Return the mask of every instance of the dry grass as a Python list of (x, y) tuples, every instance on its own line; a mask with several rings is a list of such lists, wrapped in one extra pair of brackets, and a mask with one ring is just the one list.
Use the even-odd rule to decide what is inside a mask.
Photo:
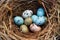
[[(50, 0), (49, 1), (45, 0), (47, 1), (41, 0), (38, 1), (38, 2), (43, 5), (44, 8), (46, 12), (47, 18), (47, 22), (49, 23), (46, 23), (46, 27), (44, 28), (43, 29), (41, 32), (37, 33), (29, 33), (29, 35), (23, 34), (19, 31), (19, 28), (15, 25), (14, 25), (13, 21), (13, 17), (17, 15), (21, 15), (22, 12), (27, 9), (31, 9), (34, 11), (35, 14), (36, 12), (35, 13), (37, 6), (35, 2), (34, 1), (28, 2), (21, 2), (17, 0), (3, 0), (5, 1), (2, 0), (0, 3), (0, 39), (5, 40), (55, 40), (55, 37), (59, 35), (60, 35), (60, 31), (59, 33), (60, 29), (60, 0), (55, 1), (56, 0), (52, 0), (54, 1), (52, 3)], [(6, 3), (3, 3), (4, 2)], [(33, 6), (32, 7), (32, 5), (33, 5)], [(25, 7), (24, 8), (24, 6), (25, 6)], [(26, 8), (26, 9), (25, 10), (25, 8)], [(32, 9), (32, 8), (33, 8), (34, 9)], [(34, 34), (34, 35), (33, 36), (33, 34)]]

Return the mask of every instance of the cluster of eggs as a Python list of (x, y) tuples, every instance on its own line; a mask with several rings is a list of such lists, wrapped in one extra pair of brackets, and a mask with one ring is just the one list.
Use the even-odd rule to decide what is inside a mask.
[[(28, 28), (30, 28), (31, 31), (33, 32), (37, 32), (41, 30), (41, 26), (40, 28), (39, 26), (44, 24), (46, 21), (46, 17), (44, 16), (45, 14), (45, 12), (43, 8), (39, 8), (37, 11), (37, 15), (34, 15), (32, 10), (26, 10), (22, 13), (22, 17), (18, 16), (14, 17), (14, 21), (16, 25), (21, 25), (20, 28), (21, 32), (25, 33), (29, 32), (29, 29)], [(26, 26), (30, 26), (28, 27)]]

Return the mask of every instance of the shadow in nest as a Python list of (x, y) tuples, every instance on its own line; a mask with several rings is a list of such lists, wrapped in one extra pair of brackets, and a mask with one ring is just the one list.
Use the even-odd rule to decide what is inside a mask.
[[(24, 34), (20, 32), (19, 27), (17, 25), (15, 25), (13, 19), (15, 16), (22, 16), (22, 13), (23, 11), (28, 9), (32, 10), (34, 12), (34, 14), (36, 14), (38, 8), (43, 7), (44, 8), (43, 5), (38, 3), (38, 1), (31, 1), (29, 2), (29, 1), (22, 1), (17, 3), (17, 2), (14, 2), (14, 4), (8, 4), (9, 5), (9, 7), (14, 8), (12, 9), (13, 14), (12, 14), (12, 25), (13, 26), (12, 29), (14, 33), (16, 33), (18, 35), (23, 37), (26, 37), (26, 38), (37, 38), (38, 35), (39, 33), (39, 32), (38, 33), (32, 33), (31, 31), (28, 34)], [(42, 27), (42, 31), (47, 25), (46, 24), (48, 24), (48, 22), (40, 27)], [(10, 12), (8, 12), (8, 16)], [(46, 12), (45, 15), (47, 17)], [(15, 4), (15, 5), (14, 4)], [(17, 5), (18, 4), (18, 5)], [(12, 7), (11, 6), (12, 6)]]

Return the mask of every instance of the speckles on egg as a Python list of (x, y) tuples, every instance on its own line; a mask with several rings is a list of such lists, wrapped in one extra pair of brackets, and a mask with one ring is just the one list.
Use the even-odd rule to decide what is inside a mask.
[(38, 18), (38, 16), (36, 15), (32, 15), (32, 17), (31, 17), (33, 22), (37, 22), (36, 21)]
[(20, 25), (24, 23), (24, 21), (22, 17), (18, 16), (17, 16), (13, 18), (15, 19), (14, 20), (15, 24)]
[(35, 24), (39, 25), (43, 25), (46, 21), (46, 17), (42, 16), (43, 17), (39, 17), (36, 21)]
[[(42, 25), (43, 27), (43, 25), (46, 21), (47, 18), (43, 15), (45, 15), (45, 12), (43, 8), (39, 8), (37, 11), (37, 15), (34, 15), (32, 10), (26, 10), (22, 13), (22, 17), (18, 16), (14, 17), (14, 20), (15, 24), (19, 25), (20, 27), (21, 32), (26, 33), (27, 33), (31, 30), (33, 32), (39, 32), (41, 29), (42, 28), (38, 26)], [(33, 15), (32, 16), (32, 14), (33, 14)], [(23, 19), (24, 19), (24, 20), (23, 21)], [(33, 23), (34, 23), (34, 24), (33, 25)], [(30, 27), (27, 27), (28, 26)]]
[(31, 24), (30, 27), (29, 27), (32, 32), (38, 32), (42, 29), (41, 28), (34, 24)]
[(26, 35), (29, 31), (27, 26), (26, 25), (22, 25), (21, 24), (20, 29), (22, 33), (26, 33)]
[(44, 16), (45, 14), (44, 8), (39, 8), (37, 11), (37, 16)]
[(22, 15), (23, 17), (24, 18), (31, 17), (33, 13), (33, 11), (31, 10), (25, 10)]

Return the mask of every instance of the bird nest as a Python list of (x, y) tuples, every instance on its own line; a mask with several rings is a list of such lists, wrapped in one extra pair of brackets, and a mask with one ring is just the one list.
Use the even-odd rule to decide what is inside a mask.
[[(0, 39), (3, 40), (54, 40), (56, 35), (60, 35), (59, 30), (60, 23), (59, 25), (60, 21), (60, 1), (59, 0), (55, 1), (57, 0), (48, 0), (50, 1), (46, 0), (36, 0), (38, 1), (34, 0), (0, 0)], [(21, 16), (23, 11), (27, 9), (33, 10), (34, 13), (36, 13), (36, 12), (39, 7), (43, 7), (45, 10), (46, 15), (47, 19), (47, 22), (42, 26), (42, 30), (41, 31), (37, 33), (33, 33), (29, 32), (30, 33), (26, 34), (21, 33), (19, 27), (16, 27), (18, 26), (14, 24), (13, 19), (15, 16)]]

